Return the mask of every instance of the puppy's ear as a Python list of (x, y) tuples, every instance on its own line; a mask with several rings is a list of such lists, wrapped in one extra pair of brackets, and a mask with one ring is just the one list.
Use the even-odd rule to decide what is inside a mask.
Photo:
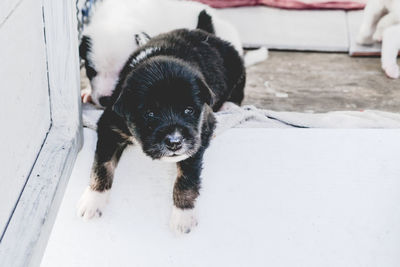
[(142, 32), (138, 34), (135, 34), (135, 41), (138, 46), (141, 46), (145, 44), (151, 39), (149, 35), (147, 33), (143, 32)]
[(214, 93), (204, 80), (205, 79), (199, 78), (198, 80), (198, 84), (200, 92), (200, 96), (202, 100), (210, 106), (212, 106), (214, 103), (215, 99), (215, 95)]
[(121, 93), (113, 105), (112, 104), (112, 109), (116, 114), (125, 119), (127, 119), (127, 115), (126, 104), (124, 98), (123, 93)]
[(81, 42), (79, 46), (79, 54), (81, 58), (81, 59), (86, 60), (87, 58), (87, 53), (90, 51), (91, 47), (91, 38), (85, 35), (84, 35), (81, 40)]

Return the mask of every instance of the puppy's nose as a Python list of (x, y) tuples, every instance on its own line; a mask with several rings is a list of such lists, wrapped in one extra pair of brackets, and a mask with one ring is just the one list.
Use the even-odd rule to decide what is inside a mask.
[(104, 97), (100, 97), (99, 100), (100, 105), (104, 107), (108, 106), (110, 104), (111, 98), (110, 96), (102, 96)]
[(164, 141), (168, 149), (172, 151), (176, 151), (180, 149), (182, 146), (183, 138), (181, 135), (177, 134), (169, 134), (171, 135), (167, 135)]

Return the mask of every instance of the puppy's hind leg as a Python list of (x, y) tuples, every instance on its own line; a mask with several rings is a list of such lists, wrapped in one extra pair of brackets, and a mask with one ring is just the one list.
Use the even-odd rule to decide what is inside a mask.
[(243, 68), (240, 74), (240, 76), (235, 85), (233, 85), (233, 88), (230, 97), (226, 100), (228, 101), (236, 104), (240, 106), (244, 98), (244, 89), (246, 80), (246, 76), (244, 68)]
[(118, 130), (111, 125), (104, 122), (107, 116), (106, 111), (100, 119), (98, 125), (98, 138), (94, 161), (93, 164), (91, 174), (90, 184), (82, 195), (78, 205), (78, 216), (82, 217), (84, 220), (88, 220), (96, 216), (100, 217), (106, 204), (107, 204), (110, 190), (113, 182), (114, 170), (116, 167), (122, 153), (128, 143), (126, 138), (122, 131)]
[(243, 49), (241, 40), (238, 32), (234, 26), (228, 22), (219, 18), (215, 16), (213, 16), (213, 20), (215, 29), (215, 34), (222, 39), (231, 43), (236, 50), (239, 54), (241, 56), (243, 56)]
[(248, 51), (244, 54), (243, 58), (245, 67), (249, 67), (251, 66), (259, 63), (262, 62), (268, 58), (268, 49), (265, 47), (261, 47), (255, 50)]
[(225, 101), (219, 110), (217, 111), (222, 112), (230, 111), (234, 109), (241, 108), (238, 105), (232, 102), (228, 101), (226, 101), (226, 103)]
[(376, 25), (381, 17), (384, 15), (385, 9), (383, 4), (381, 0), (370, 0), (364, 10), (364, 15), (361, 27), (359, 33), (357, 37), (357, 43), (363, 45), (370, 45), (374, 42), (372, 38), (376, 28)]
[(399, 67), (397, 64), (397, 56), (400, 49), (400, 24), (398, 25), (392, 26), (386, 29), (383, 34), (382, 50), (382, 54), (381, 58), (382, 68), (385, 72), (388, 77), (395, 79), (399, 78)]

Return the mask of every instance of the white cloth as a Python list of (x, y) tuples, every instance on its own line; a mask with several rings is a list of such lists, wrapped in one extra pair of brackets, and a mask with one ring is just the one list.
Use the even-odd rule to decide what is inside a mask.
[[(231, 128), (239, 127), (243, 128), (400, 128), (400, 114), (375, 110), (355, 111), (336, 111), (324, 113), (279, 112), (275, 111), (259, 109), (253, 106), (245, 106), (241, 107), (233, 105), (230, 105), (228, 110), (220, 111), (215, 113), (217, 120), (216, 136)], [(103, 111), (95, 108), (89, 104), (83, 104), (83, 126), (96, 130), (96, 124)]]

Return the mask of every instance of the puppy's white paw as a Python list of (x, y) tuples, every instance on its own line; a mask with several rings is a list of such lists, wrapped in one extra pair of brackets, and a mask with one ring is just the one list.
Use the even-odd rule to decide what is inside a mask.
[(85, 191), (81, 197), (78, 204), (78, 216), (82, 217), (84, 221), (86, 221), (93, 218), (94, 217), (100, 217), (102, 214), (104, 208), (108, 202), (110, 190), (105, 190), (104, 192), (100, 192), (92, 190), (90, 187), (87, 187)]
[(83, 103), (87, 103), (92, 101), (91, 96), (91, 89), (87, 88), (81, 90), (81, 99)]
[(356, 42), (358, 43), (356, 44), (365, 45), (371, 45), (375, 42), (374, 41), (370, 35), (366, 34), (364, 34), (360, 33), (357, 37)]
[(377, 30), (374, 34), (372, 38), (374, 41), (378, 42), (382, 42), (382, 40), (383, 34), (381, 30)]
[(220, 111), (229, 111), (239, 107), (238, 105), (232, 102), (228, 101), (224, 102), (224, 103), (219, 110)]
[(174, 206), (172, 210), (170, 222), (170, 226), (171, 230), (178, 234), (186, 234), (190, 232), (193, 228), (197, 226), (198, 223), (195, 211), (195, 209), (181, 209)]
[(395, 64), (391, 64), (393, 65), (386, 66), (382, 66), (382, 67), (386, 74), (389, 78), (395, 79), (399, 78), (400, 75), (399, 66)]

